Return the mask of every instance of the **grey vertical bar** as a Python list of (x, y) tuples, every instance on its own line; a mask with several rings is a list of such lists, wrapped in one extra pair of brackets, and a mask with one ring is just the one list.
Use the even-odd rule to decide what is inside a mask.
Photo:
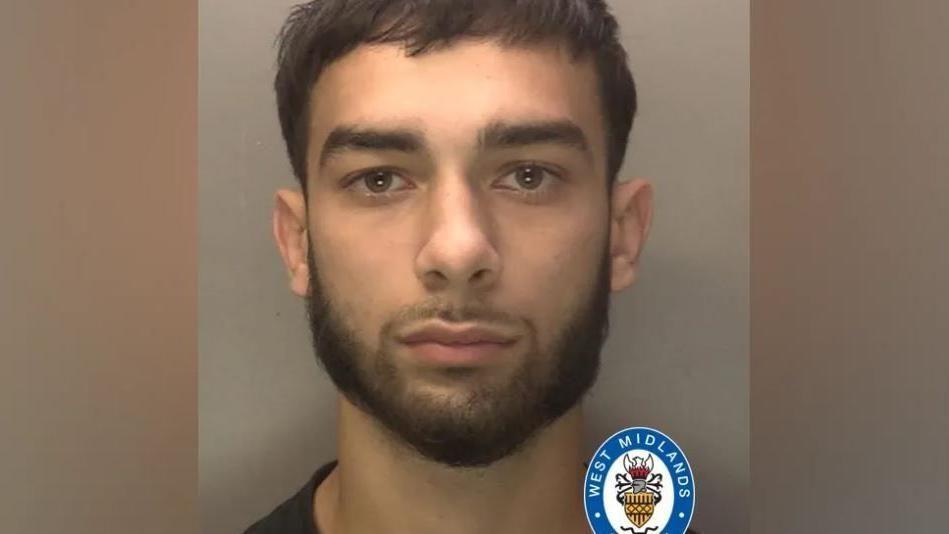
[(766, 533), (949, 532), (949, 203), (949, 42), (949, 3), (938, 1), (895, 2), (879, 0), (798, 1), (752, 0), (752, 334), (751, 381), (752, 531)]
[(0, 412), (0, 532), (14, 534), (197, 533), (196, 300), (196, 5), (188, 0), (150, 2), (49, 0), (5, 2), (0, 21)]

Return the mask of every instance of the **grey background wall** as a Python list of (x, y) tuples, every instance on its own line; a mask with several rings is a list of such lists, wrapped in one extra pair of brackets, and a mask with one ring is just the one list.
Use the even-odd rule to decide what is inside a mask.
[[(603, 372), (589, 403), (591, 449), (617, 429), (638, 424), (656, 426), (674, 437), (687, 453), (696, 472), (698, 498), (694, 524), (708, 532), (746, 533), (748, 486), (748, 355), (749, 289), (748, 164), (749, 2), (704, 2), (676, 1), (613, 1), (640, 90), (641, 111), (634, 130), (625, 174), (650, 176), (657, 188), (657, 213), (639, 284), (614, 299), (612, 336), (607, 344)], [(199, 339), (200, 495), (204, 534), (235, 533), (294, 492), (319, 464), (334, 457), (334, 390), (317, 366), (311, 350), (301, 302), (290, 295), (269, 229), (273, 191), (294, 184), (278, 129), (271, 88), (274, 38), (291, 2), (201, 0), (199, 17), (200, 201)]]

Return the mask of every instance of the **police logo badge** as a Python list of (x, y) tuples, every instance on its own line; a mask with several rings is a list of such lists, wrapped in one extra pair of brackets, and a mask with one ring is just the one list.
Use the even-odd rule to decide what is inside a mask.
[(665, 434), (647, 427), (633, 427), (618, 432), (606, 440), (595, 453), (588, 466), (584, 486), (584, 504), (589, 523), (594, 534), (611, 534), (628, 532), (634, 534), (684, 534), (690, 524), (694, 508), (695, 484), (690, 465), (680, 448)]

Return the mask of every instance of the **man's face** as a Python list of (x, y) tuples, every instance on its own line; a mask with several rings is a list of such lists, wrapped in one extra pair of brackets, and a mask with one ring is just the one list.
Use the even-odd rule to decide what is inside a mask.
[[(508, 48), (470, 41), (411, 58), (395, 45), (363, 46), (328, 67), (314, 88), (311, 112), (307, 221), (310, 275), (307, 303), (315, 347), (330, 376), (348, 399), (425, 457), (451, 465), (487, 465), (513, 452), (538, 430), (573, 406), (594, 381), (609, 310), (609, 196), (605, 173), (605, 143), (595, 75), (591, 62), (573, 63), (556, 47)], [(462, 347), (458, 333), (467, 330), (492, 341)]]

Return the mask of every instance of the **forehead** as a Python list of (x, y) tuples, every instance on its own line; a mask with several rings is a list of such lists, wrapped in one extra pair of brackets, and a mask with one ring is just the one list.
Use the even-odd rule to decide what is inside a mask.
[(398, 44), (363, 45), (327, 67), (315, 85), (311, 95), (310, 147), (319, 146), (335, 125), (361, 123), (411, 126), (427, 133), (433, 145), (470, 145), (477, 130), (492, 120), (570, 120), (579, 125), (591, 142), (594, 153), (602, 154), (603, 132), (596, 73), (591, 60), (573, 61), (563, 47), (547, 44), (530, 46), (506, 47), (492, 41), (463, 40), (447, 48), (408, 57)]

